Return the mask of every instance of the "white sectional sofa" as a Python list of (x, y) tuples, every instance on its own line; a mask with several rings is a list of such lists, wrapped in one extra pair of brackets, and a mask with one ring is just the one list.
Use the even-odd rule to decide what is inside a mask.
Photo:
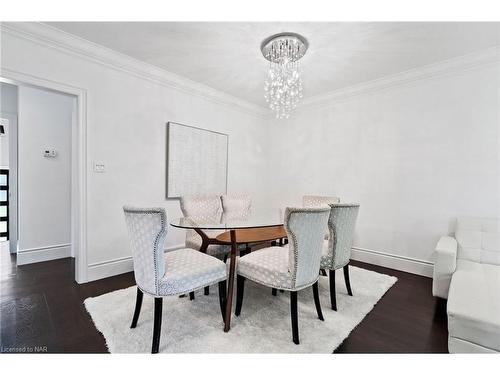
[(435, 260), (433, 280), (433, 295), (442, 298), (447, 298), (448, 329), (449, 333), (448, 347), (450, 353), (475, 353), (500, 352), (500, 219), (494, 219), (463, 217), (457, 219), (454, 237), (447, 236), (440, 238), (435, 251)]

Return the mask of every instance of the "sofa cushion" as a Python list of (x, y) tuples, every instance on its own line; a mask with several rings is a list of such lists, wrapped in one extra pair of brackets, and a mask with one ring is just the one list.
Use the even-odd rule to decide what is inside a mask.
[(485, 264), (459, 259), (457, 263), (457, 267), (451, 281), (447, 307), (448, 313), (448, 328), (450, 336), (471, 342), (500, 352), (500, 266)]
[(459, 217), (457, 221), (455, 236), (458, 243), (458, 258), (483, 263), (500, 265), (500, 219), (494, 219), (470, 217)]

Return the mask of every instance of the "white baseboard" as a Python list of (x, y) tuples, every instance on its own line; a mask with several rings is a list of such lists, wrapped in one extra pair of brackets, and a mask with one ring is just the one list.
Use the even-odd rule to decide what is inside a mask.
[(360, 261), (393, 269), (432, 278), (433, 270), (433, 262), (425, 261), (408, 257), (400, 256), (362, 248), (352, 247), (351, 259)]
[(42, 247), (26, 249), (22, 250), (18, 250), (16, 259), (17, 265), (24, 265), (34, 263), (41, 262), (63, 258), (70, 257), (71, 255), (71, 244), (60, 244), (58, 245), (46, 246)]
[[(87, 274), (87, 278), (86, 282), (89, 282), (113, 276), (133, 271), (133, 264), (132, 257), (128, 256), (111, 260), (94, 263), (88, 265)], [(183, 248), (186, 246), (182, 244), (166, 248), (165, 252)]]

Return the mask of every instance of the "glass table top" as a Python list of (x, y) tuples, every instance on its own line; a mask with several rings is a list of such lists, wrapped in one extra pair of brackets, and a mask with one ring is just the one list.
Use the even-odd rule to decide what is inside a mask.
[(170, 225), (175, 227), (189, 229), (224, 230), (250, 228), (258, 228), (278, 226), (283, 224), (283, 210), (274, 210), (272, 211), (250, 213), (246, 218), (237, 217), (233, 217), (223, 214), (212, 217), (194, 218), (196, 217), (185, 217), (176, 219), (170, 222)]

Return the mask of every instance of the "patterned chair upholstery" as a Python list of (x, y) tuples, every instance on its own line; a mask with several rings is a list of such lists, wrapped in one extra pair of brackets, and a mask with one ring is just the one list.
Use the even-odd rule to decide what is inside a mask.
[[(303, 207), (322, 207), (329, 206), (330, 204), (339, 203), (341, 198), (330, 196), (305, 195), (304, 195), (303, 198)], [(325, 228), (325, 239), (329, 240), (329, 232), (328, 228)]]
[(219, 282), (219, 295), (222, 315), (225, 302), (225, 292), (227, 273), (225, 263), (213, 257), (192, 249), (186, 248), (164, 253), (164, 244), (167, 232), (166, 227), (167, 218), (165, 210), (161, 208), (142, 208), (124, 207), (125, 220), (130, 236), (135, 279), (137, 284), (137, 297), (135, 310), (131, 328), (135, 328), (139, 317), (143, 296), (143, 292), (155, 298), (155, 311), (152, 352), (157, 354), (159, 347), (161, 324), (162, 297), (187, 293)]
[(240, 219), (245, 220), (250, 216), (251, 212), (252, 201), (250, 196), (246, 194), (227, 194), (221, 196), (222, 205), (224, 214), (226, 218), (235, 219)]
[[(217, 221), (222, 217), (223, 211), (220, 195), (200, 195), (198, 196), (182, 196), (180, 199), (180, 206), (184, 217), (188, 217), (202, 221)], [(195, 230), (189, 229), (186, 232), (185, 246), (199, 251), (203, 242), (201, 237)], [(224, 259), (230, 251), (230, 246), (211, 244), (206, 248), (206, 253), (220, 259)], [(210, 237), (215, 237), (225, 231), (220, 230), (203, 231)]]
[(327, 196), (307, 195), (303, 195), (303, 207), (320, 207), (331, 204), (337, 203), (341, 202), (340, 201), (339, 197)]
[(240, 259), (238, 264), (237, 291), (237, 302), (235, 314), (240, 315), (243, 298), (244, 282), (248, 279), (266, 286), (291, 291), (291, 306), (293, 343), (299, 344), (297, 308), (297, 291), (313, 285), (314, 298), (319, 319), (323, 320), (320, 307), (317, 280), (318, 282), (323, 240), (323, 229), (327, 224), (330, 213), (330, 209), (326, 207), (322, 208), (289, 208), (285, 209), (284, 225), (289, 241), (289, 247), (272, 246), (253, 252)]
[(328, 227), (330, 234), (328, 240), (324, 240), (321, 261), (321, 269), (329, 269), (330, 291), (332, 309), (337, 311), (335, 284), (335, 270), (343, 268), (348, 295), (352, 296), (352, 290), (350, 285), (348, 264), (350, 260), (352, 244), (354, 236), (356, 222), (360, 206), (359, 204), (339, 203), (330, 204), (331, 212), (328, 222)]

